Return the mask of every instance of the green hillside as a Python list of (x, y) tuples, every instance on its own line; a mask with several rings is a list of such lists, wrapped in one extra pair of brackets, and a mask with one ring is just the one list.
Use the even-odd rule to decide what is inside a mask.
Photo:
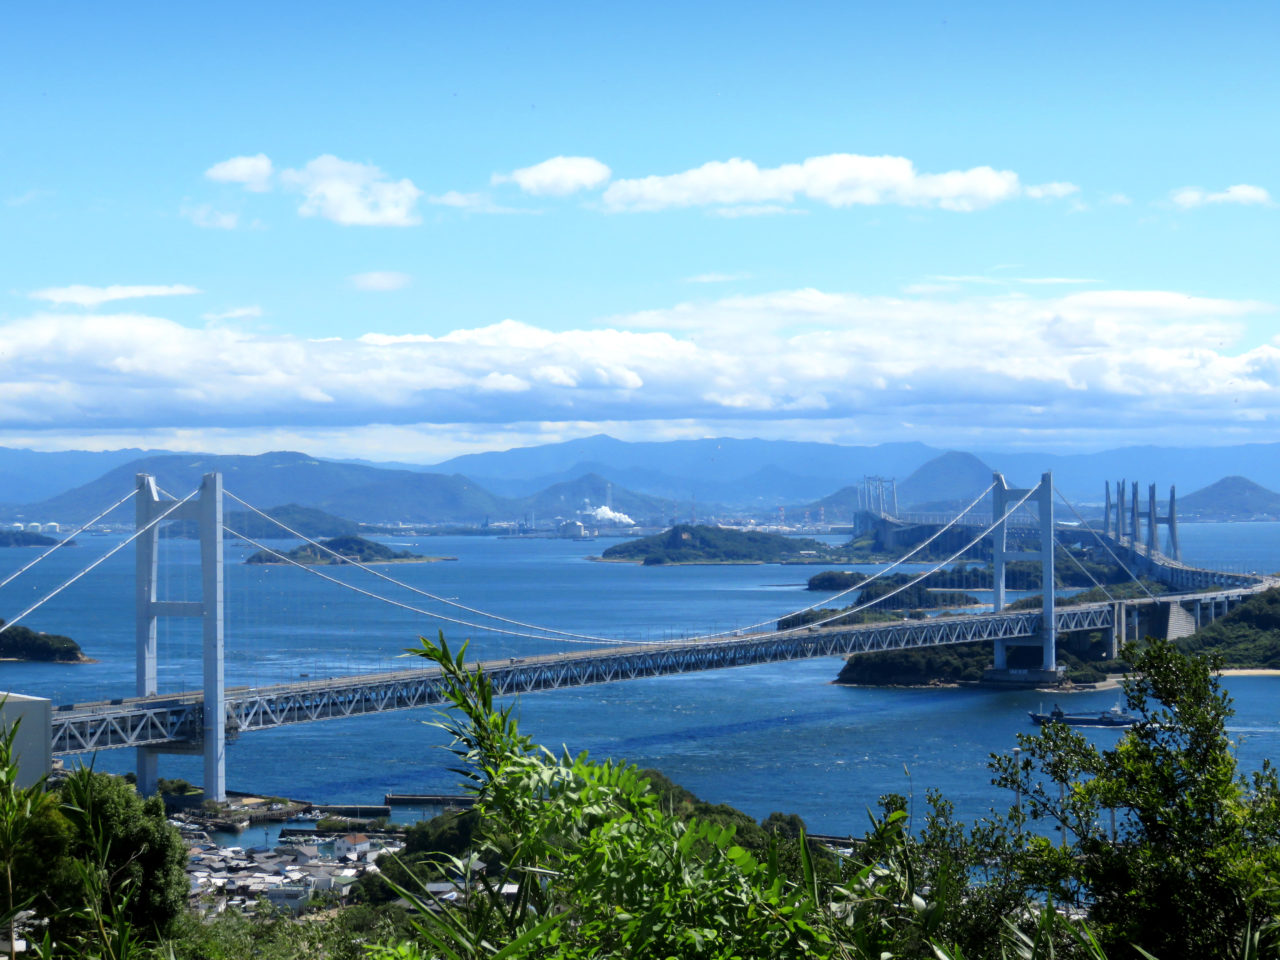
[(637, 561), (649, 565), (676, 563), (762, 563), (801, 559), (836, 559), (831, 548), (816, 540), (752, 531), (733, 530), (703, 525), (677, 525), (662, 533), (612, 546), (603, 552), (604, 560)]
[(1280, 589), (1271, 589), (1250, 597), (1225, 616), (1214, 621), (1192, 635), (1178, 641), (1178, 646), (1186, 652), (1201, 654), (1215, 653), (1222, 656), (1224, 666), (1230, 668), (1257, 668), (1280, 669)]
[[(28, 661), (63, 662), (73, 663), (87, 661), (77, 642), (65, 636), (34, 631), (20, 624), (0, 631), (0, 659), (7, 659)], [(5, 622), (0, 619), (0, 627)]]
[(41, 534), (29, 531), (13, 530), (0, 530), (0, 547), (17, 547), (50, 546), (57, 542), (54, 538)]
[[(305, 544), (288, 551), (280, 551), (284, 557), (295, 562), (310, 565), (335, 565), (344, 563), (347, 559), (364, 563), (423, 560), (429, 559), (407, 551), (395, 551), (385, 545), (357, 536), (342, 536), (320, 542), (322, 549), (311, 544)], [(245, 564), (276, 564), (288, 562), (266, 551), (258, 551), (245, 560)], [(343, 560), (334, 556), (329, 551), (337, 552)]]

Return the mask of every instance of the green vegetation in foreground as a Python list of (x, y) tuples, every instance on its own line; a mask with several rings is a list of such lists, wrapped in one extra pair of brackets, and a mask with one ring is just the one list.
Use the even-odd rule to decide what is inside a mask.
[[(17, 547), (50, 546), (59, 541), (45, 535), (29, 531), (15, 530), (0, 530), (0, 547)], [(73, 540), (68, 546), (75, 545)]]
[[(77, 663), (87, 661), (80, 646), (69, 637), (33, 631), (23, 625), (17, 625), (0, 632), (0, 659), (31, 661)], [(4, 621), (0, 620), (1, 627)]]
[(815, 540), (762, 532), (727, 529), (711, 526), (682, 524), (655, 535), (611, 546), (603, 552), (603, 560), (636, 561), (649, 565), (692, 563), (773, 563), (788, 561), (839, 562), (844, 553)]
[(1235, 668), (1280, 669), (1280, 588), (1273, 588), (1249, 597), (1227, 615), (1210, 623), (1191, 636), (1177, 641), (1179, 648), (1191, 654), (1215, 654), (1222, 658), (1224, 666)]
[[(1018, 737), (1021, 754), (991, 757), (992, 778), (1022, 803), (971, 825), (957, 822), (945, 797), (930, 791), (921, 823), (912, 823), (908, 797), (885, 795), (867, 831), (841, 860), (816, 853), (798, 818), (774, 815), (758, 826), (731, 808), (709, 806), (664, 779), (626, 764), (546, 751), (518, 730), (514, 705), (497, 708), (490, 679), (441, 643), (424, 642), (421, 654), (439, 666), (448, 710), (439, 723), (477, 799), (474, 810), (417, 825), (401, 863), (383, 859), (383, 879), (361, 885), (369, 903), (292, 918), (267, 911), (252, 919), (231, 913), (205, 919), (183, 913), (182, 847), (155, 800), (142, 803), (123, 781), (80, 770), (57, 792), (15, 786), (11, 730), (0, 738), (0, 921), (10, 928), (15, 913), (28, 908), (50, 931), (32, 955), (80, 960), (357, 960), (554, 960), (654, 957), (705, 960), (800, 958), (948, 960), (1270, 957), (1280, 952), (1280, 783), (1269, 765), (1250, 778), (1240, 776), (1225, 725), (1233, 712), (1209, 658), (1187, 657), (1162, 640), (1129, 652), (1137, 672), (1123, 682), (1127, 709), (1141, 721), (1103, 751), (1070, 727), (1050, 725)], [(438, 901), (419, 881), (436, 874), (465, 885), (466, 898)]]
[(11, 938), (18, 913), (29, 911), (42, 922), (35, 931), (36, 957), (119, 958), (142, 955), (141, 944), (168, 936), (185, 910), (188, 882), (183, 869), (186, 847), (177, 830), (168, 825), (160, 797), (142, 800), (126, 780), (81, 767), (48, 793), (43, 783), (26, 789), (16, 786), (13, 744), (16, 728), (0, 732), (0, 925)]
[[(406, 551), (395, 551), (385, 545), (357, 536), (341, 536), (319, 542), (329, 550), (323, 550), (311, 544), (304, 544), (281, 554), (298, 563), (314, 565), (340, 564), (352, 560), (364, 563), (429, 559)], [(260, 550), (243, 561), (248, 564), (270, 564), (288, 562), (264, 550)], [(329, 551), (337, 553), (342, 559), (335, 557)]]

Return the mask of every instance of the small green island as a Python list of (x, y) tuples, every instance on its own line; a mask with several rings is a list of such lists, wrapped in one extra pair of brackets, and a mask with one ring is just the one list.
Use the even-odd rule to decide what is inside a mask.
[(249, 556), (244, 562), (252, 565), (295, 563), (309, 565), (339, 565), (351, 562), (364, 564), (383, 563), (431, 562), (453, 558), (423, 556), (406, 551), (395, 551), (385, 545), (354, 535), (336, 537), (319, 542), (324, 549), (308, 543), (287, 551), (277, 553), (261, 550)]
[(600, 559), (605, 561), (639, 563), (649, 566), (674, 564), (826, 563), (842, 562), (846, 559), (844, 551), (813, 539), (792, 537), (779, 534), (723, 528), (714, 526), (680, 524), (661, 533), (616, 545), (605, 550)]
[[(0, 530), (0, 547), (19, 547), (50, 546), (58, 542), (56, 539), (35, 532), (13, 529), (15, 530)], [(73, 540), (68, 546), (75, 545)]]
[[(21, 625), (14, 625), (0, 632), (0, 660), (70, 663), (89, 663), (94, 661), (85, 656), (79, 645), (69, 637), (35, 631)], [(0, 627), (5, 622), (0, 620)]]

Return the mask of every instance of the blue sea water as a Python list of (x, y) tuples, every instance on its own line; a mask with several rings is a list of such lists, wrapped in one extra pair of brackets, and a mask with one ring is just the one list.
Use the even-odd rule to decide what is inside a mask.
[[(1014, 747), (1016, 733), (1030, 731), (1026, 713), (1044, 703), (1041, 693), (958, 689), (886, 690), (834, 686), (841, 660), (818, 659), (525, 695), (517, 705), (522, 727), (547, 746), (619, 758), (658, 769), (708, 800), (733, 804), (760, 818), (775, 810), (800, 813), (815, 832), (860, 832), (879, 795), (896, 791), (922, 799), (927, 788), (941, 789), (966, 819), (1008, 806), (1009, 799), (990, 785), (988, 756)], [(387, 539), (395, 547), (458, 560), (377, 568), (422, 589), (518, 620), (586, 634), (652, 640), (764, 623), (826, 597), (803, 589), (812, 567), (775, 565), (655, 567), (590, 562), (609, 541), (510, 540), (470, 537)], [(478, 657), (507, 657), (565, 649), (547, 641), (505, 637), (378, 603), (292, 567), (245, 566), (247, 549), (228, 543), (227, 684), (256, 684), (412, 666), (401, 654), (421, 635), (442, 628), (452, 644), (469, 638)], [(306, 724), (247, 734), (228, 747), (228, 785), (235, 788), (327, 802), (379, 803), (384, 792), (457, 793), (459, 784), (429, 710)], [(98, 663), (86, 665), (0, 663), (0, 687), (68, 703), (133, 693), (133, 556), (128, 547), (31, 616), (30, 627), (73, 636)], [(1280, 569), (1280, 523), (1183, 526), (1183, 546), (1187, 561), (1229, 569)], [(1242, 764), (1251, 768), (1278, 754), (1280, 726), (1274, 704), (1280, 678), (1240, 677), (1226, 681), (1239, 712), (1231, 724)], [(0, 590), (0, 614), (12, 616), (119, 542), (91, 536)], [(196, 623), (168, 620), (160, 628), (160, 690), (198, 688), (200, 645)], [(197, 547), (186, 540), (161, 542), (162, 597), (184, 600), (198, 595)], [(446, 609), (353, 569), (325, 569), (323, 573), (425, 609)], [(1086, 692), (1059, 697), (1071, 709), (1104, 709), (1116, 701), (1115, 692)], [(160, 774), (200, 780), (199, 758), (162, 757)], [(132, 751), (105, 751), (95, 760), (101, 770), (131, 770)], [(32, 558), (30, 550), (0, 550), (0, 579)], [(1117, 733), (1092, 732), (1104, 744)]]

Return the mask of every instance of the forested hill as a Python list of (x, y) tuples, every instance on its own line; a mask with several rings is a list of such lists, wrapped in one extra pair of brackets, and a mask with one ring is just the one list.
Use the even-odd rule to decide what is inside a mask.
[(829, 561), (837, 557), (836, 551), (816, 540), (790, 537), (778, 534), (730, 529), (701, 525), (676, 525), (663, 533), (612, 546), (602, 553), (605, 560), (642, 562), (647, 565), (674, 563), (758, 563), (797, 560)]
[(1249, 597), (1227, 615), (1212, 622), (1191, 636), (1178, 641), (1178, 646), (1187, 652), (1201, 654), (1216, 653), (1222, 656), (1225, 668), (1280, 668), (1280, 588), (1274, 588)]
[(14, 530), (0, 530), (0, 547), (17, 547), (50, 546), (57, 542), (54, 538), (30, 531)]
[[(0, 659), (72, 663), (88, 662), (78, 644), (67, 636), (37, 632), (19, 624), (12, 626), (0, 633)], [(0, 620), (1, 627), (4, 621)]]
[(406, 551), (395, 551), (385, 545), (357, 536), (343, 536), (320, 542), (321, 548), (306, 543), (282, 554), (287, 560), (265, 550), (252, 554), (244, 562), (248, 564), (264, 564), (285, 563), (289, 561), (310, 565), (342, 564), (347, 559), (362, 563), (420, 561), (428, 558)]

